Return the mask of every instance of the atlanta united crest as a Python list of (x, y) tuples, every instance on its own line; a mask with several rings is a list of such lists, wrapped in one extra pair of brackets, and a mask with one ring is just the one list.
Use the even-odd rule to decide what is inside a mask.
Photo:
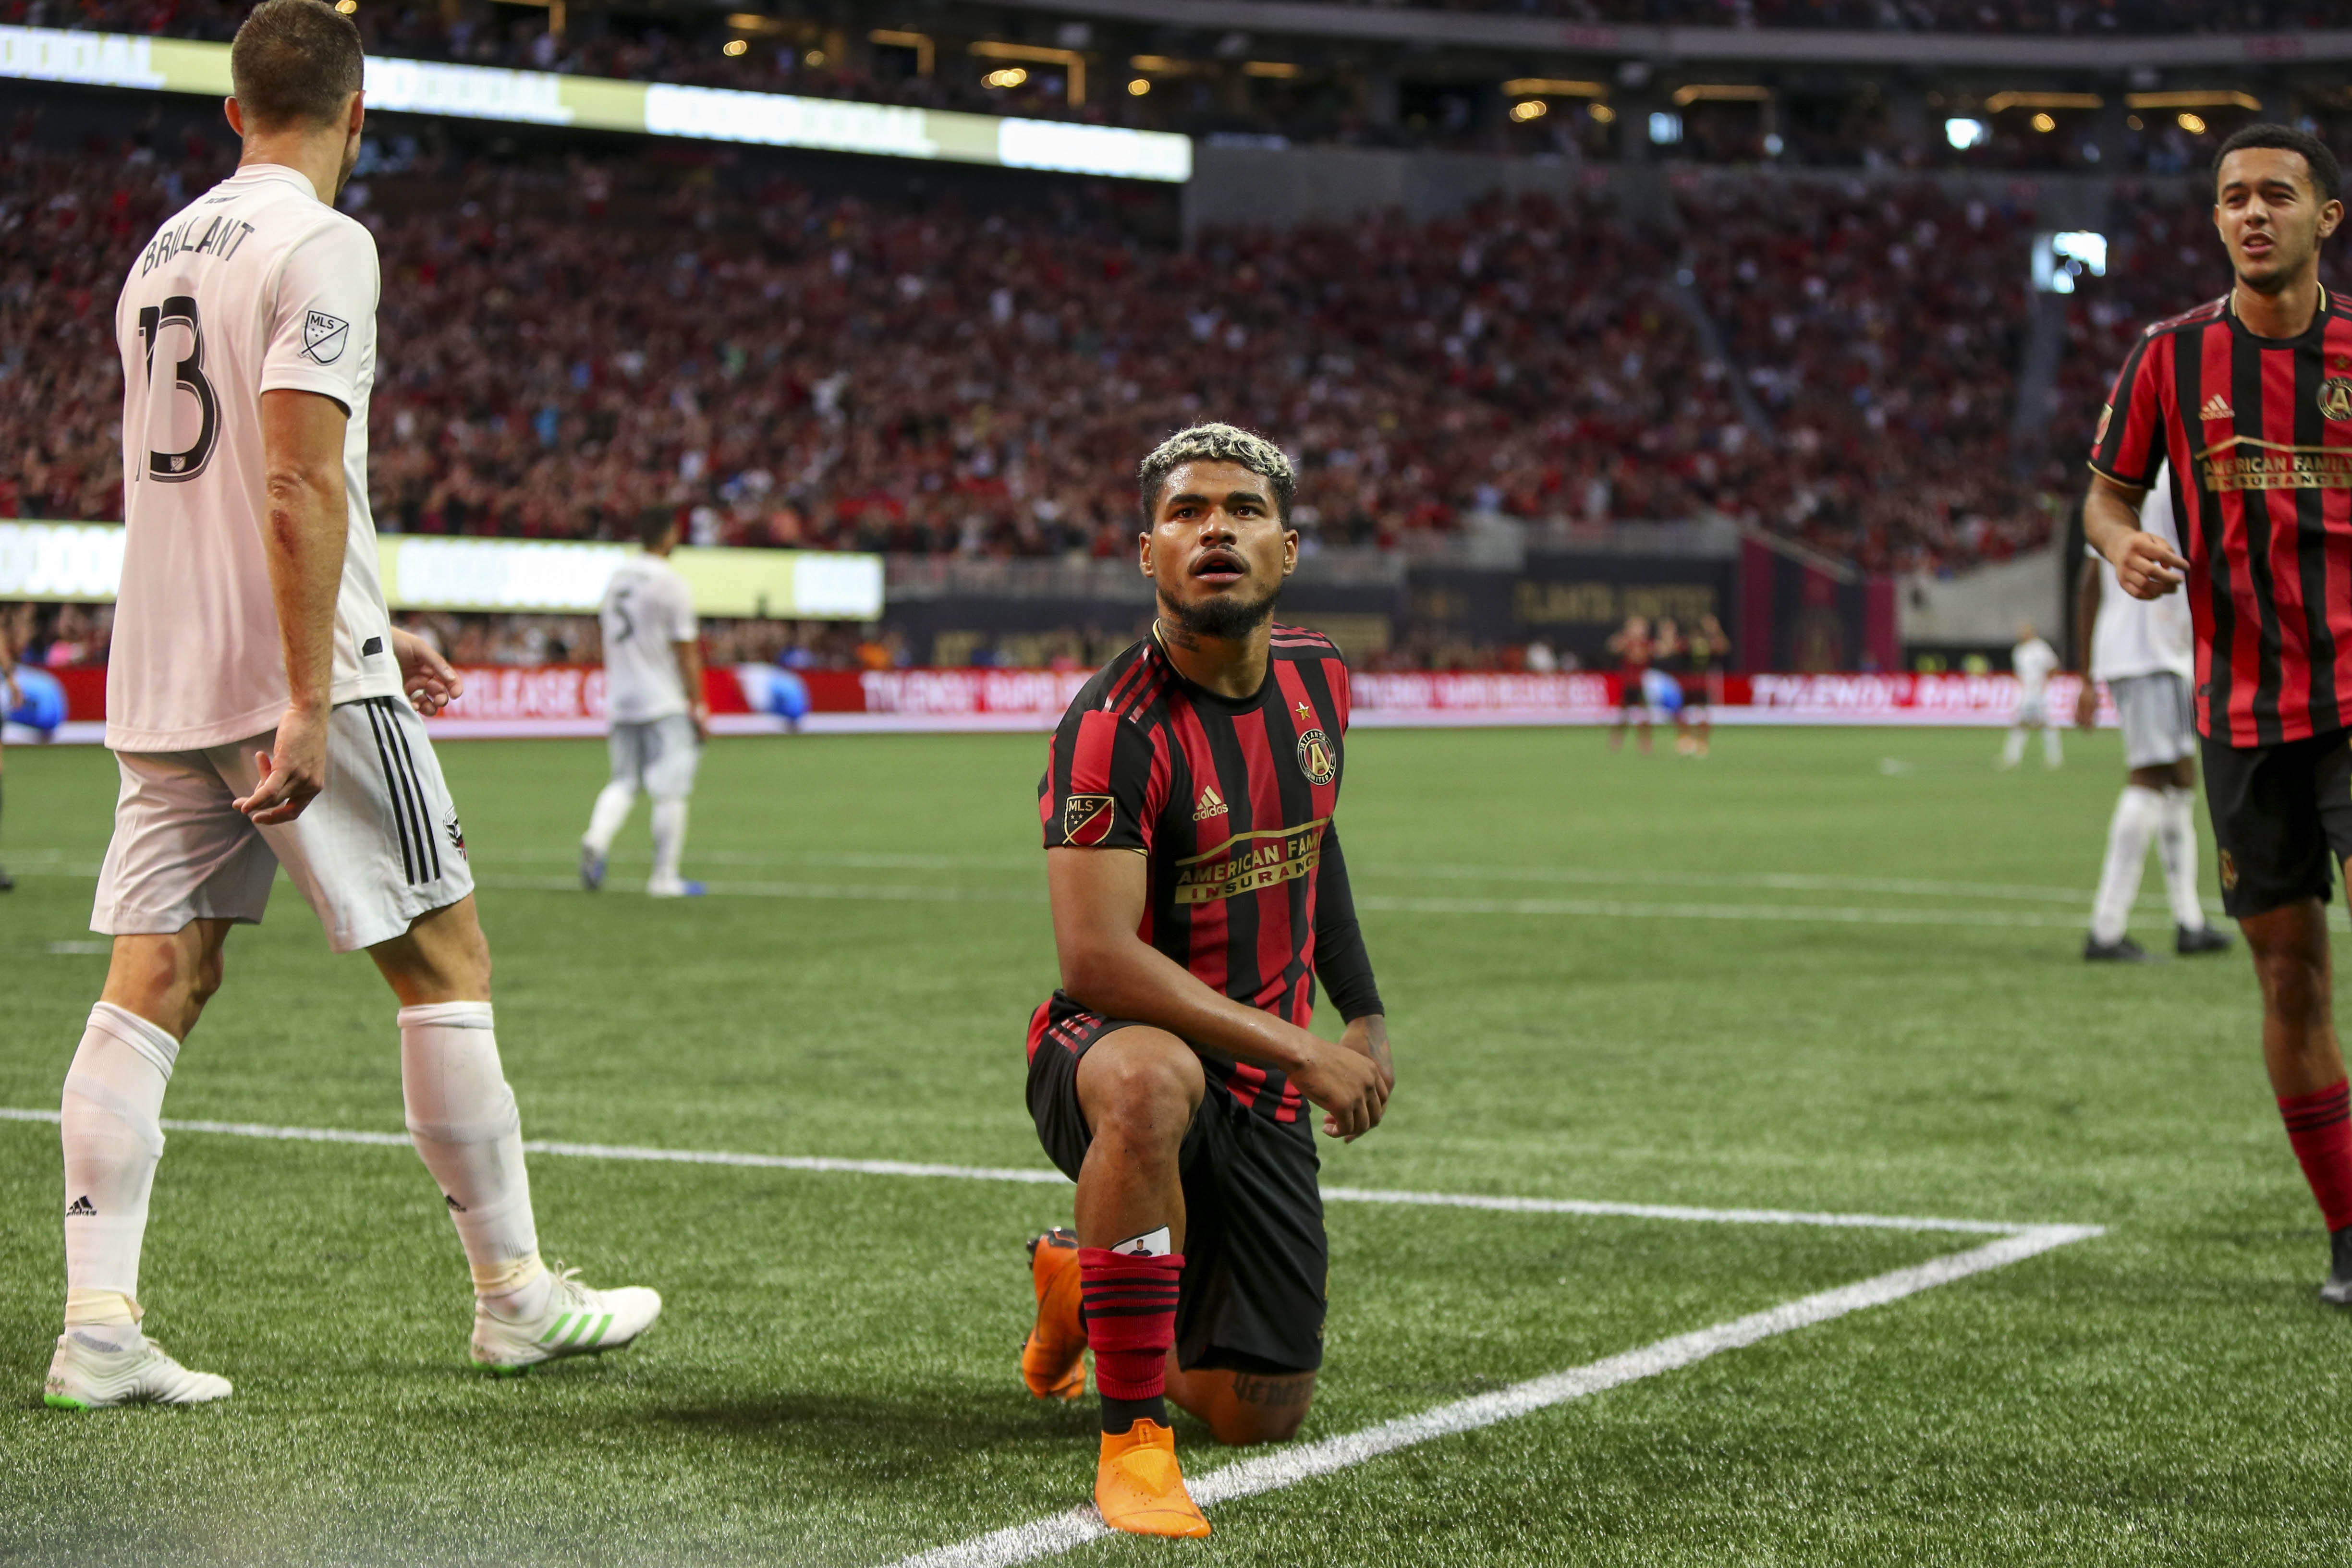
[(2330, 421), (2352, 420), (2352, 378), (2331, 376), (2323, 381), (2317, 392), (2317, 402), (2320, 412)]
[(1115, 818), (1113, 797), (1104, 794), (1075, 794), (1066, 798), (1062, 822), (1064, 837), (1068, 844), (1078, 847), (1097, 847), (1107, 840)]
[(1318, 786), (1329, 784), (1336, 776), (1338, 762), (1337, 752), (1323, 730), (1318, 727), (1306, 731), (1299, 738), (1297, 754), (1299, 767), (1310, 782)]

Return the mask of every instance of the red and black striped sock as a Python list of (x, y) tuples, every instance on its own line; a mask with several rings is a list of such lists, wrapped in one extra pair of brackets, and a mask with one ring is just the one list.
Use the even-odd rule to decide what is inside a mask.
[(2280, 1097), (2278, 1103), (2291, 1142), (2329, 1229), (2333, 1232), (2352, 1225), (2352, 1082), (2340, 1082), (2334, 1086), (2311, 1094)]
[(1165, 1397), (1165, 1361), (1172, 1342), (1182, 1255), (1139, 1256), (1091, 1248), (1080, 1249), (1082, 1310), (1102, 1408), (1102, 1430), (1110, 1435), (1124, 1434), (1139, 1417), (1168, 1425)]

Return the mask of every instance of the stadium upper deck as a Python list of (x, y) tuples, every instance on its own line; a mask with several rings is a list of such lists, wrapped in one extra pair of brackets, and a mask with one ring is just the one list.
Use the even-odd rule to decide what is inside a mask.
[[(373, 53), (420, 59), (1181, 131), (1202, 138), (1732, 163), (2177, 172), (2251, 115), (2328, 120), (2352, 111), (2339, 67), (2352, 47), (2340, 6), (2299, 0), (1458, 0), (1446, 6), (1223, 1), (1199, 12), (1161, 0), (940, 0), (912, 12), (793, 0), (756, 6), (647, 7), (586, 0), (532, 5), (406, 0), (348, 0)], [(0, 23), (226, 40), (245, 7), (228, 0), (0, 0)]]

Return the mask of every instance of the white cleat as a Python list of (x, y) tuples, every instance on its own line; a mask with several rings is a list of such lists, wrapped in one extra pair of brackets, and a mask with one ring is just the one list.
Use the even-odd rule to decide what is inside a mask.
[(82, 1332), (69, 1330), (58, 1339), (45, 1386), (44, 1404), (52, 1408), (89, 1410), (134, 1404), (191, 1405), (221, 1400), (234, 1390), (228, 1379), (184, 1367), (152, 1342), (142, 1336), (131, 1345), (118, 1349)]
[(663, 1306), (657, 1291), (638, 1286), (596, 1291), (577, 1282), (577, 1269), (553, 1272), (547, 1303), (541, 1313), (526, 1322), (501, 1319), (478, 1301), (471, 1354), (473, 1360), (500, 1375), (518, 1375), (533, 1364), (568, 1356), (600, 1354), (626, 1346), (653, 1325)]

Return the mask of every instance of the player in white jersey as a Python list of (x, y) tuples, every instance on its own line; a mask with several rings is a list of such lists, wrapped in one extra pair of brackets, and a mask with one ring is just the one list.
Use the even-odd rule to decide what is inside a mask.
[[(2077, 583), (2078, 623), (2091, 642), (2089, 674), (2077, 702), (2076, 720), (2085, 729), (2095, 724), (2098, 683), (2105, 682), (2113, 695), (2122, 728), (2127, 780), (2111, 817), (2106, 852), (2083, 956), (2090, 962), (2145, 962), (2150, 956), (2126, 933), (2150, 841), (2157, 845), (2175, 925), (2175, 950), (2185, 956), (2228, 950), (2230, 936), (2208, 924), (2199, 895), (2193, 810), (2197, 746), (2193, 705), (2194, 632), (2186, 595), (2143, 601), (2123, 592), (2112, 564), (2088, 546)], [(2168, 485), (2160, 471), (2141, 507), (2141, 529), (2179, 549)]]
[(656, 517), (639, 529), (645, 554), (624, 560), (609, 581), (600, 613), (605, 667), (612, 778), (596, 800), (580, 852), (583, 886), (593, 893), (603, 885), (611, 843), (625, 822), (640, 788), (651, 795), (655, 863), (646, 892), (655, 898), (700, 895), (704, 884), (683, 880), (679, 870), (690, 796), (708, 724), (698, 625), (688, 584), (666, 560), (680, 540), (677, 522)]
[(2037, 728), (2042, 732), (2045, 765), (2054, 769), (2063, 764), (2062, 742), (2058, 727), (2051, 723), (2045, 708), (2048, 677), (2061, 666), (2058, 655), (2030, 622), (2021, 622), (2018, 628), (2020, 641), (2011, 653), (2011, 665), (2020, 685), (2019, 700), (1998, 766), (2003, 768), (2015, 768), (2023, 757), (2029, 729)]
[(355, 161), (362, 121), (360, 39), (350, 20), (317, 0), (262, 0), (232, 45), (229, 121), (245, 141), (238, 172), (168, 221), (134, 261), (116, 311), (125, 388), (126, 545), (109, 674), (108, 744), (118, 753), (121, 789), (91, 924), (115, 939), (110, 973), (65, 1081), (62, 1108), (68, 1295), (45, 1401), (66, 1408), (215, 1400), (231, 1393), (227, 1380), (181, 1366), (142, 1333), (138, 1269), (153, 1175), (164, 1145), (159, 1113), (182, 1045), (221, 979), (230, 925), (259, 921), (279, 865), (320, 916), (334, 950), (367, 949), (396, 995), (406, 1124), (457, 1227), (476, 1285), (473, 1358), (499, 1371), (627, 1343), (655, 1320), (660, 1298), (646, 1289), (593, 1291), (541, 1263), (516, 1110), (494, 1039), (488, 964), (456, 811), (419, 718), (457, 694), (454, 671), (418, 640), (392, 630), (378, 580), (365, 478), (367, 402), (375, 369), (378, 266), (372, 235), (330, 205)]

